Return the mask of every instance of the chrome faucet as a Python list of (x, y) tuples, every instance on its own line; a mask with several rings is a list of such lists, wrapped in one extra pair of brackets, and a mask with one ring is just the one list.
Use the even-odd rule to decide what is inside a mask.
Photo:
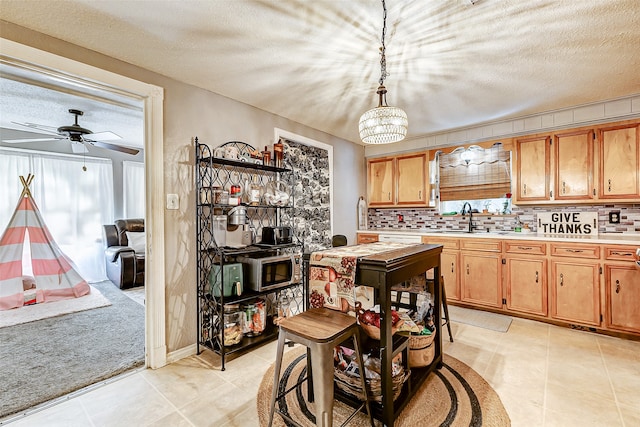
[[(473, 214), (471, 206), (469, 202), (465, 202), (462, 208), (462, 210), (461, 214), (464, 215), (467, 213), (469, 214), (469, 223), (468, 232), (472, 234), (473, 228)], [(468, 212), (467, 210), (468, 207)]]

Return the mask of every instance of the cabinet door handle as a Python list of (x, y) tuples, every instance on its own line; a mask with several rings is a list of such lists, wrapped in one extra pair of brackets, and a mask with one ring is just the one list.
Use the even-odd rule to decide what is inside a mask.
[(454, 264), (452, 261), (451, 266), (451, 273), (454, 273)]
[(613, 255), (622, 256), (628, 257), (626, 256), (633, 256), (633, 253), (625, 253), (614, 251), (610, 253)]
[(539, 274), (537, 270), (535, 273), (535, 283), (539, 283)]
[(616, 294), (619, 294), (620, 290), (620, 281), (618, 280), (616, 280)]
[(608, 191), (611, 192), (611, 187), (612, 181), (610, 178), (608, 181)]
[(530, 250), (534, 249), (532, 247), (528, 247), (518, 246), (517, 248), (521, 250)]
[(566, 252), (573, 253), (580, 253), (584, 252), (583, 250), (571, 249), (566, 249)]
[(420, 190), (419, 189), (418, 200), (421, 200), (422, 196), (421, 195), (422, 191)]
[(466, 268), (467, 271), (466, 272), (468, 276), (470, 273), (469, 263), (468, 265), (467, 263)]
[(389, 191), (388, 195), (388, 199), (390, 202), (391, 198), (391, 194)]
[(526, 195), (527, 193), (527, 185), (525, 184), (523, 184), (523, 194)]
[(566, 192), (566, 185), (564, 181), (562, 183), (562, 194), (565, 194)]
[(560, 286), (563, 286), (563, 279), (564, 277), (562, 273), (560, 273)]

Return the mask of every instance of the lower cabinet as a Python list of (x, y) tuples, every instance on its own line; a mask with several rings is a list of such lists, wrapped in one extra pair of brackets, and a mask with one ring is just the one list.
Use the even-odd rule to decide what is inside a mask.
[(460, 260), (460, 240), (455, 238), (445, 238), (429, 236), (422, 236), (422, 243), (433, 244), (443, 244), (443, 249), (441, 256), (441, 275), (444, 281), (444, 287), (447, 301), (460, 301), (461, 297), (460, 286), (459, 268)]
[(378, 241), (379, 237), (379, 235), (378, 234), (368, 233), (358, 233), (357, 236), (357, 244), (373, 243)]
[(461, 242), (461, 301), (496, 308), (502, 308), (501, 251), (501, 242), (496, 240), (464, 239)]
[(560, 242), (550, 244), (551, 264), (551, 317), (558, 320), (592, 326), (601, 326), (600, 264), (599, 262), (601, 246), (591, 244), (577, 244)]
[(441, 269), (447, 300), (460, 301), (460, 282), (458, 274), (459, 254), (455, 251), (448, 251), (443, 249), (441, 256)]
[(505, 257), (506, 291), (506, 307), (508, 310), (542, 316), (547, 316), (548, 311), (547, 306), (547, 261), (544, 259), (533, 259), (512, 255)]
[(571, 260), (563, 261), (551, 260), (552, 275), (551, 292), (551, 317), (555, 319), (560, 320), (595, 326), (600, 326), (600, 296), (599, 263), (580, 262)]
[(640, 333), (640, 311), (638, 308), (638, 301), (640, 301), (640, 270), (634, 266), (606, 265), (605, 266), (605, 281), (607, 313), (606, 326), (610, 329), (628, 332)]
[(548, 312), (548, 289), (547, 274), (548, 263), (545, 256), (547, 252), (547, 243), (538, 241), (522, 241), (508, 240), (504, 242), (505, 264), (504, 271), (506, 295), (506, 310), (547, 317)]
[(605, 253), (604, 275), (605, 279), (605, 326), (609, 329), (617, 331), (636, 333), (640, 334), (640, 311), (637, 306), (640, 299), (640, 269), (635, 266), (635, 246), (606, 246)]

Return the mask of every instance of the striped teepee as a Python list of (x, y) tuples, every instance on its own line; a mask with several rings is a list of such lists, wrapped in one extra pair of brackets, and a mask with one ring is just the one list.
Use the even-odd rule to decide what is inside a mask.
[(35, 297), (37, 303), (80, 297), (90, 293), (90, 287), (74, 268), (72, 262), (60, 249), (50, 234), (29, 189), (34, 176), (30, 173), (27, 178), (19, 176), (23, 186), (23, 190), (14, 213), (0, 241), (0, 311), (23, 306), (25, 301), (25, 294), (23, 286), (23, 272), (22, 268), (23, 248), (27, 237), (30, 244), (32, 268), (36, 284)]

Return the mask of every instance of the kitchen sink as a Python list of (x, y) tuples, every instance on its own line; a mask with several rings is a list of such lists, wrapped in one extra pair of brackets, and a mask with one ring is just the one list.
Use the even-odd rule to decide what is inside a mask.
[(491, 231), (487, 232), (486, 230), (475, 230), (470, 232), (463, 230), (428, 230), (427, 233), (448, 234), (458, 234), (463, 235), (467, 234), (482, 235), (507, 235), (511, 233), (510, 231)]

